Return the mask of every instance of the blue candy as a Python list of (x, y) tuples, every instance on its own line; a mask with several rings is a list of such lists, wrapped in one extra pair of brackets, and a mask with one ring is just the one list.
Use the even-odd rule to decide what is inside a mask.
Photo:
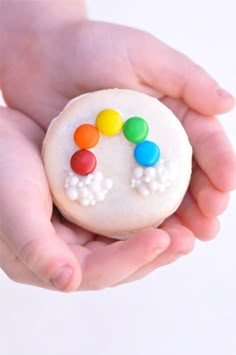
[(134, 157), (138, 164), (149, 167), (154, 166), (158, 161), (160, 157), (160, 150), (158, 146), (158, 145), (151, 141), (145, 141), (140, 143), (136, 145), (134, 152)]

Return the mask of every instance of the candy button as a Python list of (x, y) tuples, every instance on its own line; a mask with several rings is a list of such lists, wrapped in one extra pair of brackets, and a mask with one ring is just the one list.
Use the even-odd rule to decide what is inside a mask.
[(76, 129), (74, 133), (74, 140), (77, 145), (81, 148), (85, 149), (89, 149), (95, 146), (98, 142), (99, 138), (99, 134), (98, 130), (94, 125), (88, 124), (83, 124)]
[(153, 166), (157, 163), (160, 157), (160, 150), (158, 146), (154, 142), (150, 141), (145, 141), (140, 143), (135, 147), (134, 154), (135, 160), (141, 165), (146, 166), (148, 167)]
[(94, 154), (90, 151), (83, 149), (82, 150), (76, 151), (72, 156), (70, 162), (71, 167), (74, 172), (80, 175), (87, 175), (95, 170), (96, 166), (96, 158)]
[(142, 118), (140, 117), (130, 117), (125, 123), (123, 127), (123, 132), (125, 136), (130, 142), (134, 143), (138, 143), (144, 141), (148, 135), (149, 129), (147, 122)]
[(98, 115), (96, 119), (96, 126), (100, 132), (104, 134), (104, 135), (111, 136), (118, 134), (122, 128), (123, 122), (122, 118), (119, 112), (116, 111), (111, 109), (108, 109), (101, 111)]

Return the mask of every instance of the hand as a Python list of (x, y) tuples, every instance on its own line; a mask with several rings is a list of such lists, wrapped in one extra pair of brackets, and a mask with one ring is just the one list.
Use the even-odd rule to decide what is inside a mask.
[[(229, 142), (216, 118), (205, 117), (231, 109), (234, 103), (233, 98), (219, 88), (217, 84), (202, 70), (181, 54), (173, 50), (146, 33), (115, 25), (85, 21), (80, 23), (67, 23), (45, 36), (39, 37), (36, 42), (31, 43), (29, 38), (19, 41), (14, 50), (22, 54), (21, 59), (8, 55), (8, 64), (1, 78), (4, 97), (10, 106), (27, 114), (31, 119), (13, 111), (4, 110), (2, 116), (9, 116), (1, 121), (6, 133), (1, 146), (1, 169), (3, 176), (1, 187), (3, 206), (0, 225), (2, 245), (0, 259), (1, 266), (12, 279), (48, 288), (53, 287), (53, 279), (62, 265), (71, 266), (74, 271), (70, 274), (68, 269), (60, 286), (56, 281), (57, 288), (66, 290), (85, 289), (98, 289), (135, 280), (189, 252), (194, 245), (194, 235), (204, 240), (211, 238), (218, 232), (219, 225), (217, 217), (226, 207), (228, 200), (228, 192), (235, 187), (236, 175), (236, 166), (235, 157)], [(191, 183), (185, 198), (178, 211), (158, 228), (137, 235), (127, 241), (114, 241), (104, 237), (98, 237), (67, 222), (55, 210), (51, 222), (52, 204), (39, 153), (42, 137), (50, 121), (70, 98), (81, 93), (109, 87), (129, 88), (142, 91), (157, 97), (165, 104), (172, 109), (182, 122), (188, 134), (194, 150), (194, 165)], [(24, 175), (16, 176), (16, 171), (25, 171)]]

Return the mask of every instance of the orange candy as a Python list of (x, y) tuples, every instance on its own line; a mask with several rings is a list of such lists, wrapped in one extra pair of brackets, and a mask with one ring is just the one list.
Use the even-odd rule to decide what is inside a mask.
[(98, 129), (94, 126), (90, 124), (83, 124), (76, 129), (74, 133), (74, 140), (75, 142), (80, 148), (85, 149), (89, 149), (93, 147), (98, 143), (99, 137), (99, 133)]

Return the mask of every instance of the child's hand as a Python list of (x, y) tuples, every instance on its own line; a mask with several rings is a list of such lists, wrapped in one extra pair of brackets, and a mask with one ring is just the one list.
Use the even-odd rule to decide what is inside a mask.
[[(16, 111), (0, 108), (0, 169), (1, 173), (0, 196), (1, 203), (0, 218), (0, 265), (9, 277), (18, 282), (31, 284), (47, 288), (55, 287), (61, 290), (98, 289), (110, 286), (123, 282), (132, 275), (136, 276), (137, 271), (147, 265), (161, 255), (158, 265), (164, 265), (175, 257), (176, 252), (186, 253), (192, 246), (193, 238), (189, 231), (183, 237), (183, 241), (187, 240), (187, 249), (177, 234), (181, 232), (181, 228), (176, 228), (168, 236), (168, 227), (166, 232), (159, 230), (150, 230), (145, 233), (141, 233), (126, 242), (112, 240), (108, 238), (96, 236), (69, 223), (55, 210), (52, 216), (52, 202), (40, 155), (40, 146), (45, 132), (30, 119)], [(177, 238), (169, 250), (170, 238)], [(61, 279), (56, 279), (61, 269)]]
[[(50, 288), (53, 277), (61, 265), (71, 265), (74, 270), (72, 277), (66, 281), (61, 289), (96, 289), (134, 280), (147, 274), (156, 268), (176, 260), (179, 256), (192, 250), (194, 235), (205, 240), (211, 238), (217, 233), (219, 225), (217, 215), (223, 212), (227, 204), (229, 191), (235, 187), (236, 177), (236, 166), (235, 157), (229, 142), (217, 120), (203, 116), (228, 111), (233, 105), (233, 99), (220, 90), (215, 82), (204, 72), (183, 55), (169, 48), (148, 34), (120, 26), (85, 21), (80, 23), (67, 23), (44, 35), (30, 36), (26, 40), (18, 39), (14, 46), (15, 56), (10, 55), (10, 51), (6, 52), (4, 70), (1, 74), (2, 90), (8, 104), (30, 116), (31, 120), (22, 115), (4, 110), (2, 116), (8, 116), (7, 123), (5, 117), (1, 121), (6, 133), (0, 148), (2, 158), (4, 152), (8, 152), (0, 168), (3, 173), (3, 182), (0, 187), (2, 196), (1, 223), (2, 244), (0, 258), (0, 265), (14, 279)], [(72, 225), (54, 213), (51, 224), (51, 200), (39, 155), (40, 145), (43, 135), (41, 127), (46, 129), (50, 121), (70, 98), (81, 93), (109, 87), (129, 88), (146, 92), (161, 99), (163, 103), (170, 107), (183, 123), (194, 149), (194, 165), (192, 178), (189, 190), (179, 210), (158, 229), (149, 231), (124, 242), (97, 237)], [(19, 130), (27, 132), (19, 136)]]
[(80, 22), (68, 21), (51, 29), (50, 28), (24, 31), (16, 28), (6, 40), (8, 44), (1, 53), (0, 70), (0, 83), (6, 102), (12, 107), (26, 114), (46, 129), (50, 121), (64, 107), (68, 100), (83, 93), (108, 88), (124, 88), (142, 91), (163, 100), (167, 97), (174, 98), (186, 105), (181, 111), (190, 109), (204, 115), (211, 116), (225, 112), (231, 109), (235, 103), (233, 97), (221, 89), (215, 81), (202, 69), (182, 54), (174, 50), (147, 33), (122, 26), (85, 20)]

